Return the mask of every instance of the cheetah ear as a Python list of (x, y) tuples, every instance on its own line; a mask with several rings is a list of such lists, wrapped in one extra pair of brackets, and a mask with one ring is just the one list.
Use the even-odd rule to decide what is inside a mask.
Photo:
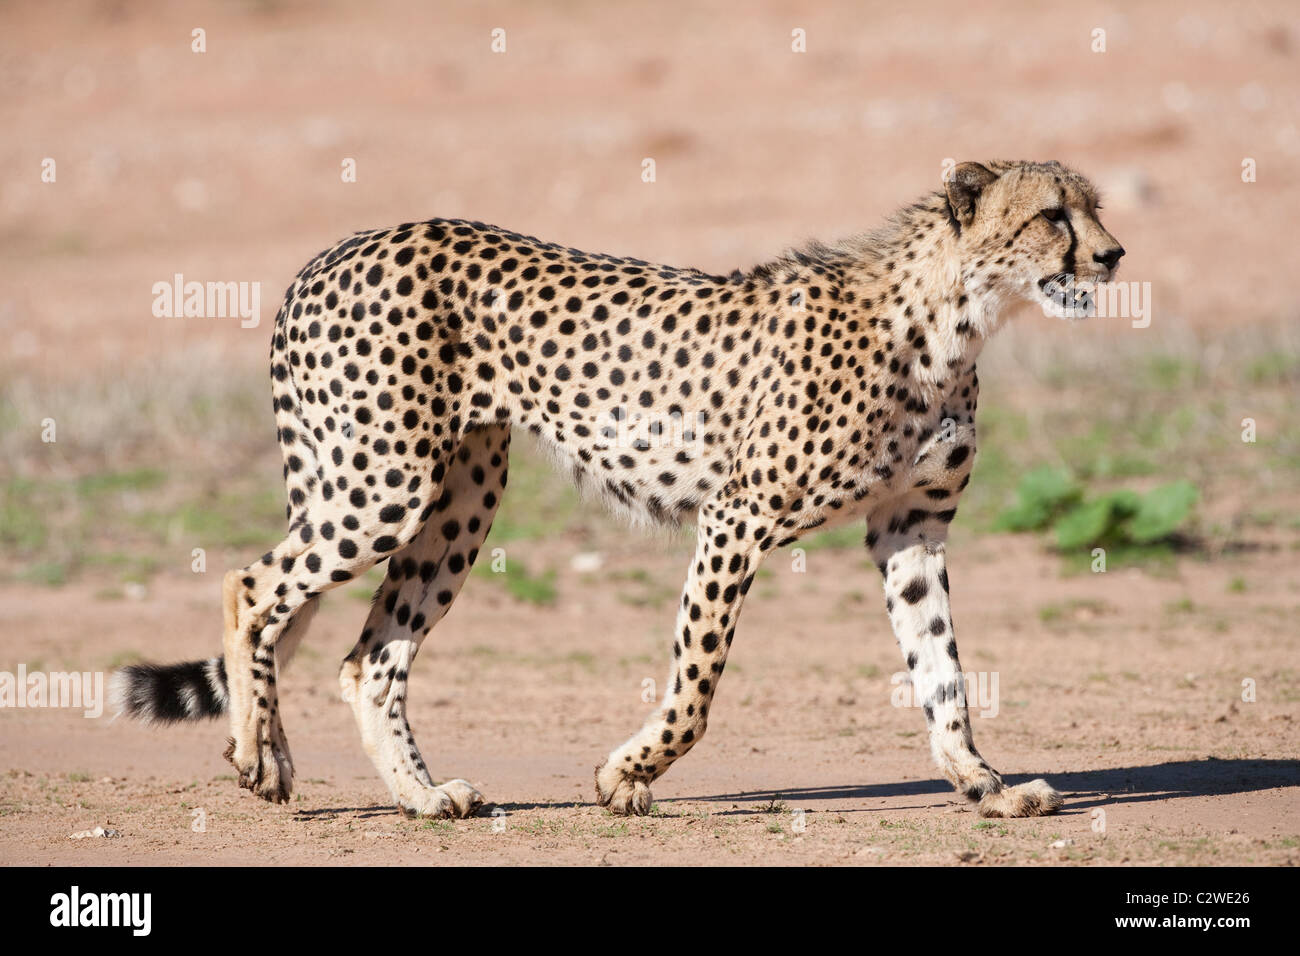
[(978, 162), (964, 162), (955, 166), (945, 180), (945, 190), (954, 218), (963, 226), (968, 226), (973, 221), (978, 197), (987, 186), (997, 179), (996, 175)]

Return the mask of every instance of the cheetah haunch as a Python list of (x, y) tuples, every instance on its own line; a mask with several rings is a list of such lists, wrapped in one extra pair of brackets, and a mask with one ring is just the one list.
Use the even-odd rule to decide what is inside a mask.
[[(1025, 816), (1053, 812), (1062, 798), (1042, 779), (1010, 787), (974, 749), (950, 614), (944, 542), (975, 457), (976, 359), (1012, 300), (1077, 314), (1077, 301), (1056, 293), (1067, 276), (1085, 284), (1110, 279), (1124, 251), (1098, 221), (1096, 193), (1086, 180), (1056, 163), (960, 163), (940, 190), (903, 209), (882, 230), (832, 245), (815, 244), (752, 270), (725, 277), (570, 249), (478, 223), (438, 220), (357, 234), (311, 260), (289, 289), (276, 320), (271, 352), (272, 393), (288, 493), (288, 535), (272, 552), (224, 578), (224, 656), (193, 664), (127, 666), (114, 677), (120, 708), (137, 717), (164, 722), (230, 714), (230, 757), (244, 787), (273, 802), (288, 799), (294, 770), (278, 712), (276, 674), (302, 639), (323, 593), (387, 559), (387, 575), (339, 678), (367, 750), (401, 810), (431, 817), (472, 815), (484, 798), (463, 779), (436, 784), (415, 744), (405, 716), (408, 673), (422, 641), (450, 607), (478, 555), (504, 491), (512, 426), (531, 431), (582, 487), (632, 519), (668, 523), (694, 519), (699, 535), (677, 614), (668, 691), (642, 728), (596, 768), (596, 801), (618, 813), (648, 813), (651, 783), (701, 740), (744, 599), (763, 556), (812, 530), (858, 520), (884, 579), (886, 606), (928, 728), (932, 753), (944, 776), (986, 816)], [(658, 441), (667, 422), (688, 422), (677, 441)]]

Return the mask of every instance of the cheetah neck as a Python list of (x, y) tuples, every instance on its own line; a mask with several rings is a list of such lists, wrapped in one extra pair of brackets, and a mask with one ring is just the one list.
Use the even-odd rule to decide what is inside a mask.
[(921, 388), (942, 390), (954, 377), (971, 369), (987, 340), (1002, 326), (1006, 303), (1004, 294), (991, 280), (990, 273), (963, 254), (943, 196), (937, 193), (900, 211), (881, 229), (842, 243), (834, 249), (844, 277), (842, 296), (860, 305), (869, 327), (884, 333), (885, 365), (906, 369)]

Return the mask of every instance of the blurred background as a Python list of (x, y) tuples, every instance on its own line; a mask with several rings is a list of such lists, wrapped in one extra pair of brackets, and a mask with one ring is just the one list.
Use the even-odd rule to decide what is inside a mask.
[[(246, 564), (282, 536), (284, 500), (267, 373), (270, 328), (284, 289), (308, 258), (355, 230), (439, 216), (480, 220), (580, 248), (723, 272), (765, 261), (792, 245), (869, 230), (894, 209), (938, 187), (947, 162), (998, 158), (1064, 161), (1100, 185), (1104, 223), (1129, 251), (1118, 278), (1149, 288), (1149, 326), (1111, 317), (1066, 324), (1026, 307), (981, 358), (980, 451), (949, 545), (967, 666), (1001, 667), (1011, 720), (982, 731), (1037, 770), (1121, 767), (1105, 779), (1052, 777), (1062, 787), (1206, 793), (1202, 764), (1142, 776), (1165, 759), (1295, 756), (1294, 616), (1300, 601), (1300, 312), (1293, 282), (1300, 269), (1300, 24), (1294, 2), (871, 3), (372, 2), (6, 2), (0, 8), (0, 667), (104, 669), (135, 659), (204, 657), (217, 647), (219, 572)], [(520, 436), (489, 547), (509, 556), (502, 574), (481, 563), (414, 678), (413, 713), (455, 700), (440, 716), (460, 773), (535, 796), (542, 768), (587, 800), (591, 761), (641, 720), (644, 679), (660, 675), (690, 533), (634, 536), (576, 497)], [(885, 707), (899, 663), (857, 527), (807, 540), (807, 572), (779, 554), (761, 572), (724, 691), (727, 715), (680, 786), (718, 794), (752, 780), (844, 782), (854, 753), (890, 780), (927, 772), (917, 715)], [(62, 839), (60, 786), (82, 792), (106, 770), (106, 747), (167, 780), (228, 769), (191, 739), (23, 713), (0, 738), (0, 762), (15, 768), (0, 801)], [(333, 596), (285, 696), (295, 754), (318, 769), (300, 787), (316, 803), (381, 797), (359, 748), (338, 749), (351, 718), (329, 698), (336, 662), (354, 638), (382, 568)], [(1078, 851), (1102, 860), (1288, 859), (1300, 838), (1275, 834), (1281, 812), (1201, 843), (1222, 815), (1207, 805), (1194, 840), (1173, 829)], [(261, 320), (155, 316), (155, 285), (184, 281), (259, 283)], [(888, 859), (935, 860), (933, 847), (872, 827)], [(136, 792), (120, 816), (145, 831), (161, 805)], [(1275, 786), (1277, 773), (1231, 766), (1238, 790)], [(528, 764), (510, 739), (526, 721), (543, 747)], [(1259, 707), (1236, 707), (1243, 673), (1260, 682)], [(944, 788), (882, 794), (910, 807)], [(761, 715), (781, 706), (796, 714), (774, 731)], [(1014, 852), (1030, 860), (1046, 842), (1033, 835)], [(206, 805), (240, 796), (222, 784)]]
[[(1299, 28), (1290, 3), (986, 4), (973, 16), (960, 4), (667, 4), (483, 2), (470, 4), (245, 2), (153, 5), (115, 2), (5, 3), (0, 47), (0, 167), (0, 541), (5, 575), (55, 585), (92, 569), (141, 584), (170, 565), (159, 548), (202, 536), (208, 547), (246, 553), (277, 539), (281, 491), (265, 371), (270, 325), (286, 284), (311, 255), (356, 229), (439, 216), (478, 219), (579, 247), (723, 272), (771, 257), (791, 244), (859, 232), (940, 182), (945, 159), (1056, 158), (1094, 178), (1104, 195), (1104, 221), (1129, 250), (1120, 279), (1150, 284), (1150, 327), (1113, 318), (1066, 326), (1029, 310), (985, 353), (979, 470), (957, 528), (995, 524), (1023, 470), (1045, 464), (1097, 483), (1190, 479), (1199, 490), (1200, 537), (1221, 545), (1261, 525), (1294, 541), (1299, 448), (1295, 214), (1300, 207)], [(155, 318), (153, 285), (185, 280), (261, 283), (261, 324), (244, 329), (237, 318)], [(603, 517), (575, 512), (570, 494), (517, 452), (516, 488), (502, 521), (535, 532), (597, 533)], [(1241, 442), (1242, 419), (1257, 421), (1257, 443)], [(656, 161), (655, 181), (642, 181), (643, 159)]]

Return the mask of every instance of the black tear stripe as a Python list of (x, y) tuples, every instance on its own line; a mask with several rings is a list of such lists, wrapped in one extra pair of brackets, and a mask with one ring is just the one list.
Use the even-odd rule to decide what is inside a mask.
[(1069, 234), (1070, 240), (1070, 244), (1064, 256), (1062, 272), (1066, 275), (1075, 278), (1076, 252), (1078, 243), (1076, 234), (1068, 215), (1067, 213), (1063, 220)]

